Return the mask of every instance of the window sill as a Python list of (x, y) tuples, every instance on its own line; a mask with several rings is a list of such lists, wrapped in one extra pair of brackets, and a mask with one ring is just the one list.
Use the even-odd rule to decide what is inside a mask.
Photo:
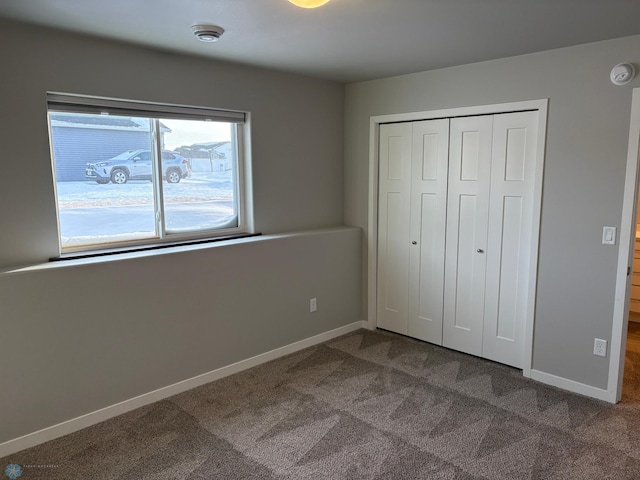
[(0, 274), (7, 274), (22, 273), (40, 270), (45, 270), (92, 264), (120, 261), (132, 259), (157, 256), (227, 246), (256, 241), (266, 237), (259, 233), (250, 233), (197, 241), (191, 241), (178, 244), (174, 243), (165, 245), (146, 245), (139, 248), (133, 247), (110, 250), (105, 250), (98, 252), (69, 254), (41, 263), (3, 270)]
[(260, 233), (242, 233), (240, 234), (228, 235), (219, 237), (195, 240), (187, 240), (179, 242), (173, 242), (165, 244), (151, 244), (136, 246), (121, 247), (109, 249), (97, 250), (86, 252), (63, 253), (58, 257), (51, 258), (50, 261), (55, 262), (109, 256), (160, 250), (208, 244), (229, 241), (238, 240), (246, 238), (260, 236)]
[(254, 234), (237, 235), (232, 238), (217, 239), (188, 245), (161, 245), (162, 248), (137, 251), (115, 252), (109, 255), (73, 257), (75, 258), (61, 258), (56, 261), (50, 261), (19, 267), (7, 268), (0, 270), (0, 275), (23, 273), (46, 270), (52, 270), (83, 265), (97, 264), (122, 261), (150, 257), (217, 248), (223, 248), (243, 244), (262, 242), (286, 238), (325, 235), (329, 235), (344, 231), (359, 230), (359, 227), (345, 226), (339, 226), (316, 229), (264, 235)]

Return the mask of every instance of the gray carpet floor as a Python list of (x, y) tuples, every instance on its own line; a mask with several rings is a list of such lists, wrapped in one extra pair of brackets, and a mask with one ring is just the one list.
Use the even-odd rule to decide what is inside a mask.
[(192, 480), (217, 479), (449, 479), (547, 479), (640, 479), (640, 404), (631, 402), (612, 405), (562, 391), (524, 378), (518, 370), (386, 332), (361, 330), (134, 411), (70, 435), (0, 460), (1, 468), (10, 463), (23, 465), (22, 479), (169, 479)]

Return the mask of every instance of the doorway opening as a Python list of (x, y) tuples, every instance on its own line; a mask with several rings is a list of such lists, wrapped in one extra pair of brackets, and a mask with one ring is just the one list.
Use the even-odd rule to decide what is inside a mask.
[(640, 404), (640, 316), (636, 313), (630, 312), (627, 332), (627, 336), (625, 352), (625, 359), (623, 379), (623, 384), (621, 400), (624, 403)]
[[(631, 228), (632, 235), (633, 255), (630, 261), (631, 270), (630, 272), (631, 280), (629, 288), (629, 296), (628, 321), (626, 331), (627, 335), (625, 345), (624, 364), (622, 384), (622, 392), (620, 400), (624, 403), (640, 404), (640, 216), (640, 209), (636, 203), (635, 230), (635, 238), (633, 238), (634, 228)], [(638, 193), (640, 189), (640, 182), (636, 182), (636, 201), (640, 200)], [(638, 156), (640, 160), (640, 151)]]
[(608, 400), (614, 403), (621, 400), (632, 403), (640, 403), (640, 324), (636, 320), (640, 320), (640, 239), (638, 235), (638, 205), (640, 150), (640, 88), (635, 88), (633, 92), (631, 114), (627, 162), (620, 232), (620, 239), (611, 342), (611, 353), (607, 394)]

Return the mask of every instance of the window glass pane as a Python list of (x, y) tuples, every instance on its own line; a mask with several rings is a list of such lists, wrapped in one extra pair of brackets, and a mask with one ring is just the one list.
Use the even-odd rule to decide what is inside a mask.
[(237, 172), (237, 160), (235, 138), (235, 124), (222, 122), (211, 122), (196, 120), (161, 119), (160, 122), (171, 130), (164, 137), (164, 147), (167, 154), (171, 152), (175, 159), (163, 158), (162, 164), (164, 181), (163, 186), (165, 229), (168, 233), (178, 233), (238, 227), (238, 210), (236, 198)]
[(58, 206), (61, 243), (62, 248), (157, 238), (152, 178), (152, 161), (150, 153), (152, 146), (149, 119), (120, 116), (49, 112), (51, 139)]
[[(204, 238), (211, 236), (242, 232), (240, 193), (237, 134), (246, 114), (191, 107), (153, 105), (154, 109), (167, 108), (159, 117), (144, 107), (149, 104), (140, 103), (141, 111), (136, 109), (137, 103), (109, 99), (97, 100), (70, 96), (68, 101), (48, 94), (51, 149), (55, 180), (62, 251), (86, 251), (113, 246), (143, 245)], [(107, 111), (99, 106), (102, 101), (109, 103)]]

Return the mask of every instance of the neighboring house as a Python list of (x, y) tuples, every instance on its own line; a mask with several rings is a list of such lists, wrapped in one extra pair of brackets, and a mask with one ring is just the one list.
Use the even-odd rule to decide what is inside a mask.
[(223, 141), (221, 142), (213, 142), (199, 143), (188, 146), (179, 147), (175, 151), (179, 153), (186, 158), (191, 159), (192, 172), (222, 172), (232, 169), (234, 152), (230, 141)]
[[(149, 119), (112, 116), (81, 115), (64, 113), (52, 113), (50, 118), (52, 145), (56, 160), (56, 181), (84, 181), (86, 163), (106, 160), (128, 150), (143, 149), (150, 149)], [(164, 145), (164, 134), (172, 131), (167, 126), (161, 125)]]

